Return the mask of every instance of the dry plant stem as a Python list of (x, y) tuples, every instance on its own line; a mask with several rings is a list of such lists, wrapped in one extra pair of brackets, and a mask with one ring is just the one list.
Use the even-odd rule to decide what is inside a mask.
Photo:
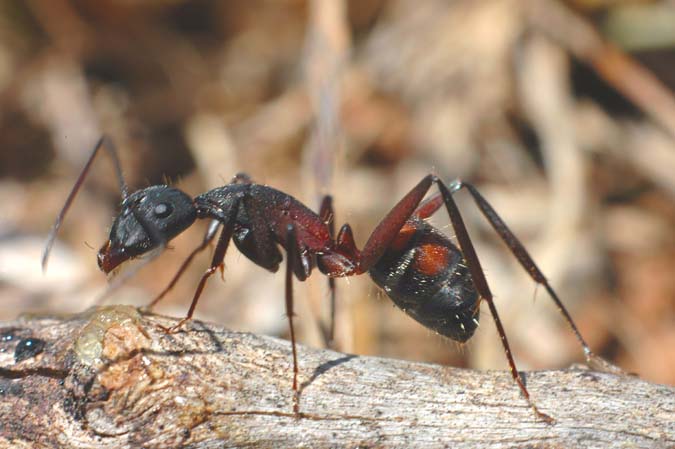
[[(309, 18), (305, 46), (304, 70), (305, 74), (305, 83), (314, 119), (307, 144), (303, 150), (303, 167), (305, 182), (305, 191), (318, 192), (323, 198), (321, 203), (322, 211), (326, 200), (325, 195), (336, 191), (333, 180), (336, 163), (342, 148), (343, 134), (340, 116), (342, 97), (342, 84), (350, 49), (350, 38), (346, 2), (342, 0), (328, 1), (314, 0), (309, 3)], [(319, 324), (324, 342), (329, 346), (333, 345), (335, 336), (336, 288), (335, 278), (328, 278), (328, 290), (330, 299), (328, 325)], [(318, 313), (323, 297), (322, 291), (314, 287), (312, 297), (313, 316), (317, 317), (322, 314)], [(334, 236), (334, 219), (331, 205), (328, 220), (331, 224), (331, 236)], [(312, 321), (321, 322), (318, 317)]]
[(524, 3), (526, 10), (529, 14), (529, 20), (539, 29), (559, 42), (577, 58), (592, 66), (600, 76), (638, 106), (657, 123), (669, 132), (671, 136), (675, 136), (675, 98), (670, 90), (652, 73), (627, 54), (604, 40), (600, 34), (584, 19), (567, 8), (558, 0), (530, 0)]
[[(217, 447), (514, 447), (526, 444), (538, 447), (619, 447), (658, 448), (675, 446), (675, 388), (652, 384), (630, 376), (599, 373), (581, 369), (527, 373), (525, 378), (536, 405), (557, 420), (552, 426), (537, 420), (507, 371), (481, 372), (427, 364), (343, 354), (299, 347), (299, 414), (293, 413), (292, 360), (289, 343), (273, 338), (228, 331), (217, 326), (194, 321), (187, 323), (182, 331), (167, 335), (158, 326), (169, 327), (177, 321), (151, 315), (141, 316), (134, 308), (113, 305), (73, 317), (21, 319), (0, 326), (0, 447), (143, 448), (176, 447), (204, 448)], [(25, 353), (27, 338), (42, 339), (46, 344), (39, 354)]]

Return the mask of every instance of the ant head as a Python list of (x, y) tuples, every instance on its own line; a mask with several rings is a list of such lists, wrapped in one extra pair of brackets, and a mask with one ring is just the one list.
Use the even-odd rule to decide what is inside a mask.
[(101, 270), (108, 273), (125, 261), (144, 254), (153, 249), (165, 244), (190, 226), (197, 218), (196, 210), (190, 197), (180, 190), (163, 185), (158, 185), (139, 190), (130, 195), (123, 201), (120, 213), (115, 219), (112, 226), (108, 242), (101, 248), (98, 254), (98, 263)]

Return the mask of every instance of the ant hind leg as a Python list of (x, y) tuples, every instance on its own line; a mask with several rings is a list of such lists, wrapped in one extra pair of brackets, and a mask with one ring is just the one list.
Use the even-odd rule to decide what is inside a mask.
[(540, 269), (517, 237), (512, 232), (493, 208), (473, 185), (456, 179), (450, 186), (451, 194), (463, 188), (469, 192), (474, 202), (495, 231), (500, 237), (523, 268), (535, 282), (543, 286), (568, 324), (582, 347), (587, 364), (594, 369), (606, 372), (622, 373), (622, 370), (593, 353), (575, 324), (570, 314)]
[(440, 179), (436, 178), (434, 180), (438, 186), (445, 204), (461, 250), (470, 272), (476, 289), (481, 297), (487, 302), (501, 340), (509, 365), (512, 376), (534, 412), (536, 417), (548, 423), (554, 423), (553, 418), (540, 411), (532, 400), (521, 375), (518, 371), (502, 324), (494, 302), (493, 297), (474, 247), (460, 213), (449, 189), (444, 185)]

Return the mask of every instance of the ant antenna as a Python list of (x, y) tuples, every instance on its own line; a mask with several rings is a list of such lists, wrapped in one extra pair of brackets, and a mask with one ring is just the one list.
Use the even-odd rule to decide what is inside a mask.
[(41, 260), (42, 271), (46, 273), (49, 256), (55, 240), (63, 220), (73, 201), (83, 183), (85, 178), (88, 173), (95, 158), (101, 148), (105, 148), (109, 155), (111, 156), (119, 183), (121, 195), (123, 200), (129, 195), (128, 187), (124, 179), (116, 149), (113, 143), (107, 136), (103, 135), (97, 142), (82, 171), (78, 177), (71, 191), (68, 196), (64, 205), (57, 217), (50, 231)]

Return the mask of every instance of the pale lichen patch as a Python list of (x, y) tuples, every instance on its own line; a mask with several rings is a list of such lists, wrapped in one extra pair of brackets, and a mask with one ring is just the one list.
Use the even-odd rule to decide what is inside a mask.
[(116, 360), (132, 352), (148, 347), (150, 343), (150, 338), (140, 324), (141, 316), (135, 307), (121, 305), (115, 305), (94, 309), (84, 313), (89, 315), (89, 322), (82, 328), (74, 346), (74, 351), (81, 363), (97, 368), (102, 366), (108, 360)]

